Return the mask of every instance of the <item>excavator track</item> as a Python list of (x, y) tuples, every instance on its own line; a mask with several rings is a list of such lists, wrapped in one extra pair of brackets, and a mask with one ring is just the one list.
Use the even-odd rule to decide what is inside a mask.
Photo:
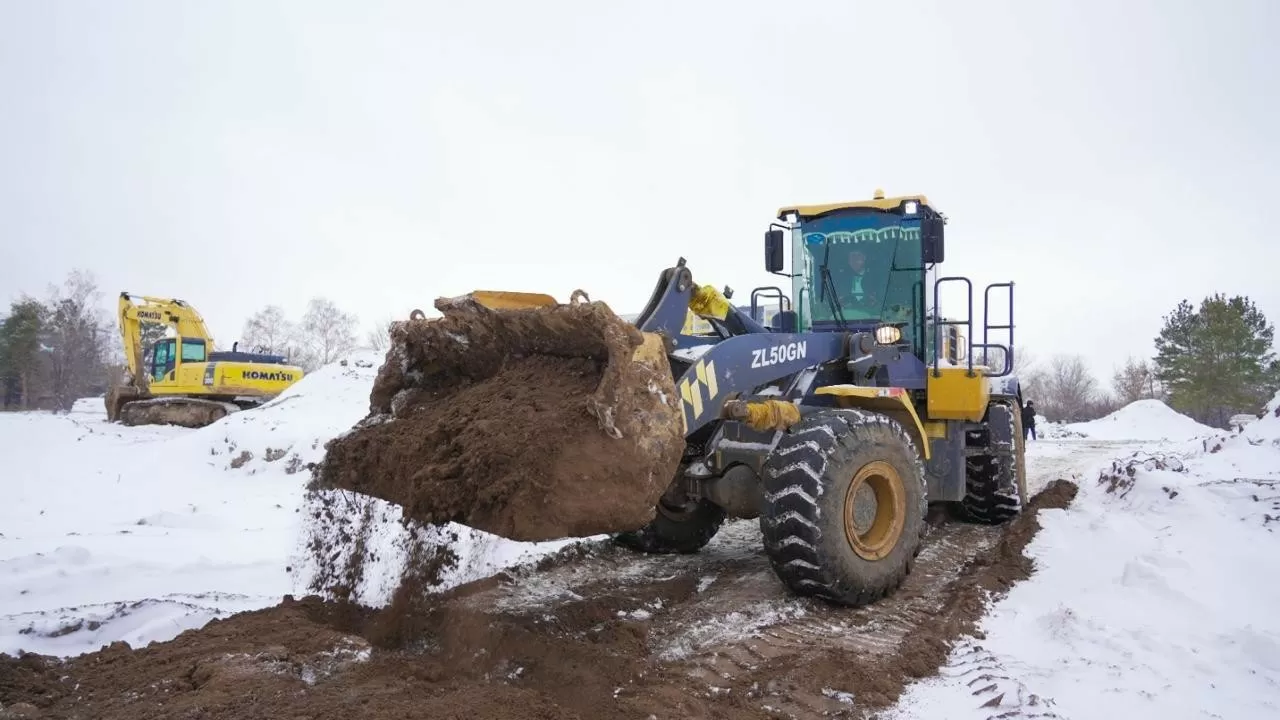
[(127, 401), (120, 406), (119, 417), (121, 423), (128, 426), (147, 425), (173, 425), (190, 428), (199, 428), (207, 426), (241, 409), (239, 405), (228, 402), (186, 397), (158, 397), (141, 400)]

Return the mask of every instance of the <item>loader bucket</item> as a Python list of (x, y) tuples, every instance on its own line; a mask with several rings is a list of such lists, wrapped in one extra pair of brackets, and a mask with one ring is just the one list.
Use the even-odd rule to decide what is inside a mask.
[(514, 540), (536, 541), (619, 532), (640, 528), (652, 519), (656, 503), (673, 478), (684, 449), (682, 414), (661, 337), (643, 333), (599, 302), (558, 303), (546, 295), (477, 292), (460, 298), (436, 300), (443, 317), (428, 319), (417, 316), (392, 324), (389, 348), (370, 395), (370, 414), (349, 432), (331, 441), (315, 475), (317, 487), (351, 490), (398, 504), (407, 516), (429, 524), (452, 521)]

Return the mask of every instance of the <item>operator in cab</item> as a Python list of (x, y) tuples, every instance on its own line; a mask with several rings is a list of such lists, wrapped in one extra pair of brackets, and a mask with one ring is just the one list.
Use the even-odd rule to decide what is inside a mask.
[(848, 297), (855, 306), (866, 306), (875, 305), (875, 293), (866, 272), (866, 255), (862, 250), (854, 249), (849, 252), (847, 259), (849, 271), (847, 278)]
[[(911, 316), (911, 284), (915, 279), (908, 273), (895, 273), (891, 271), (893, 248), (887, 243), (861, 242), (843, 233), (834, 233), (811, 242), (809, 247), (812, 254), (815, 290), (811, 304), (814, 319), (818, 321), (836, 320), (836, 309), (819, 289), (823, 282), (820, 268), (825, 260), (841, 314), (847, 322), (864, 322), (869, 320), (892, 321), (908, 321)], [(895, 301), (885, 304), (886, 293)]]

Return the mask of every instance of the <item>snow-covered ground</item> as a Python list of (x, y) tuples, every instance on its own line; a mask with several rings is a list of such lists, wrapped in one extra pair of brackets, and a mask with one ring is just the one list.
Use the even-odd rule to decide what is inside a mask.
[(910, 687), (899, 707), (900, 718), (1062, 717), (1067, 718), (1280, 718), (1280, 519), (1280, 397), (1268, 407), (1266, 416), (1236, 435), (1201, 426), (1155, 402), (1138, 403), (1099, 421), (1067, 427), (1088, 437), (1048, 441), (1063, 449), (1084, 443), (1114, 442), (1116, 461), (1077, 468), (1080, 493), (1071, 508), (1040, 513), (1043, 528), (1025, 552), (1037, 562), (1037, 572), (996, 604), (979, 628), (985, 636), (960, 645), (942, 675)]
[[(217, 617), (276, 604), (284, 594), (305, 592), (307, 578), (299, 570), (299, 538), (305, 537), (304, 487), (310, 477), (306, 465), (323, 457), (323, 442), (346, 430), (367, 413), (370, 386), (383, 357), (365, 352), (318, 370), (260, 409), (235, 414), (206, 428), (128, 427), (107, 423), (101, 399), (81, 400), (70, 414), (0, 413), (0, 453), (5, 459), (0, 507), (0, 652), (31, 651), (59, 655), (78, 655), (121, 639), (134, 647), (169, 638)], [(459, 547), (462, 563), (452, 582), (499, 568), (534, 554), (552, 551), (564, 544), (517, 544), (461, 528)], [(386, 514), (389, 527), (397, 527), (398, 512)]]
[[(1071, 508), (1041, 513), (1042, 531), (1028, 548), (1038, 571), (994, 606), (980, 627), (985, 637), (962, 643), (941, 675), (910, 687), (900, 706), (903, 717), (993, 717), (1012, 710), (1061, 717), (1280, 717), (1280, 439), (1280, 399), (1238, 433), (1213, 431), (1153, 402), (1138, 403), (1096, 422), (1052, 427), (1028, 449), (1037, 477), (1066, 476), (1080, 484), (1080, 494)], [(239, 413), (203, 430), (107, 425), (100, 400), (83, 400), (70, 415), (0, 413), (0, 451), (6, 459), (0, 508), (0, 652), (83, 653), (120, 639), (138, 647), (235, 612), (275, 604), (283, 594), (304, 592), (310, 575), (301, 547), (308, 533), (304, 486), (326, 440), (348, 429), (367, 412), (369, 388), (381, 357), (367, 353), (324, 368), (258, 411)], [(563, 547), (564, 543), (522, 544), (451, 526), (462, 561), (445, 586)], [(404, 536), (396, 509), (371, 500), (370, 543), (383, 562), (366, 575), (360, 594), (367, 602), (383, 602), (398, 578)]]

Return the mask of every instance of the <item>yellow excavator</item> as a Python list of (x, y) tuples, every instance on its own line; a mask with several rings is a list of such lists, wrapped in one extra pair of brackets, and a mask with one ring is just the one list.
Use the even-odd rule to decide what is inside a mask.
[[(238, 351), (214, 351), (214, 342), (201, 315), (183, 300), (120, 293), (118, 305), (118, 318), (127, 364), (112, 373), (105, 398), (108, 421), (131, 425), (166, 424), (203, 428), (233, 412), (254, 407), (273, 398), (304, 376), (303, 368), (291, 364), (285, 356)], [(143, 323), (165, 326), (165, 335), (143, 352)]]

